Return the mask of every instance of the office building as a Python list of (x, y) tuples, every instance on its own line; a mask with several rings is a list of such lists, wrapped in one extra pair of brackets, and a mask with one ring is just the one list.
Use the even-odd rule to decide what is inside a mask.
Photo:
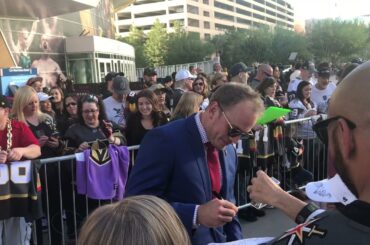
[(123, 9), (116, 14), (116, 32), (123, 36), (127, 36), (131, 25), (135, 25), (146, 32), (149, 31), (156, 19), (157, 19), (166, 26), (167, 31), (171, 32), (174, 22), (178, 21), (182, 23), (186, 31), (196, 33), (202, 38), (206, 39), (217, 34), (223, 33), (225, 30), (234, 28), (241, 29), (249, 29), (254, 27), (258, 28), (264, 26), (273, 27), (277, 25), (290, 30), (294, 30), (294, 13), (291, 4), (284, 0), (185, 0), (136, 0), (133, 4)]

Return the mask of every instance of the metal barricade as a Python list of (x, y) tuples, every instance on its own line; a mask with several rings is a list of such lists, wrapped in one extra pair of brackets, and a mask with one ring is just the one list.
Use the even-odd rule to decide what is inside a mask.
[(237, 150), (239, 162), (238, 170), (236, 178), (235, 193), (237, 205), (243, 208), (250, 206), (250, 200), (246, 189), (255, 173), (261, 169), (267, 172), (269, 176), (272, 176), (280, 181), (281, 187), (288, 191), (300, 189), (308, 182), (324, 179), (327, 177), (327, 154), (325, 146), (318, 139), (312, 129), (312, 127), (320, 117), (315, 115), (314, 117), (286, 121), (281, 124), (271, 124), (263, 127), (252, 136), (248, 138), (242, 138), (237, 145)]
[[(77, 240), (78, 232), (84, 220), (92, 211), (101, 206), (107, 204), (111, 203), (115, 200), (94, 200), (89, 198), (85, 195), (81, 195), (76, 193), (75, 164), (76, 160), (75, 155), (69, 155), (45, 159), (40, 159), (41, 167), (39, 171), (42, 189), (42, 200), (44, 217), (33, 222), (32, 239), (33, 244), (75, 244)], [(130, 157), (130, 164), (133, 165), (135, 152), (140, 146), (128, 146)]]
[[(258, 131), (259, 136), (243, 139), (236, 145), (239, 158), (239, 168), (236, 178), (235, 193), (237, 206), (248, 207), (250, 205), (246, 188), (257, 170), (262, 169), (267, 171), (269, 175), (274, 177), (280, 181), (283, 188), (289, 190), (302, 187), (308, 181), (326, 178), (326, 149), (318, 140), (312, 130), (312, 126), (317, 117), (286, 121), (279, 128), (267, 126)], [(76, 243), (79, 229), (85, 219), (92, 211), (101, 206), (112, 202), (115, 200), (94, 200), (76, 193), (75, 172), (75, 155), (41, 159), (42, 166), (39, 172), (42, 178), (44, 218), (34, 221), (33, 230), (33, 244), (72, 244)], [(140, 146), (129, 146), (131, 165), (135, 160), (135, 152)], [(303, 153), (299, 151), (304, 148)]]

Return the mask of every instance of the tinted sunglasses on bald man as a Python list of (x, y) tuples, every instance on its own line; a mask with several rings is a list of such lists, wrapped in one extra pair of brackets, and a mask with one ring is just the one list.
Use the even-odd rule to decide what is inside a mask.
[(329, 118), (325, 120), (323, 120), (317, 123), (312, 127), (318, 138), (326, 145), (328, 144), (328, 127), (330, 123), (335, 121), (339, 119), (343, 119), (347, 124), (350, 129), (352, 130), (356, 128), (356, 124), (349, 120), (341, 116), (337, 116), (335, 117)]

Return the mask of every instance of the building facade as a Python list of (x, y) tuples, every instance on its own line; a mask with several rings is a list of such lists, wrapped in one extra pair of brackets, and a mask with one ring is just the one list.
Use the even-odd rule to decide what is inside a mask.
[(115, 40), (114, 13), (119, 7), (124, 7), (133, 2), (133, 0), (69, 0), (61, 1), (57, 0), (39, 1), (9, 0), (0, 0), (0, 68), (17, 67), (27, 69), (36, 68), (38, 76), (43, 77), (43, 86), (48, 87), (56, 86), (58, 80), (64, 80), (68, 77), (72, 78), (77, 83), (97, 83), (102, 81), (106, 73), (111, 71), (124, 72), (130, 81), (136, 81), (135, 60), (134, 50), (132, 46)]
[(294, 30), (294, 12), (291, 4), (284, 0), (137, 0), (128, 7), (119, 11), (116, 15), (116, 32), (123, 36), (127, 36), (131, 25), (137, 26), (145, 32), (149, 31), (156, 19), (165, 24), (167, 31), (171, 32), (175, 21), (182, 23), (186, 31), (196, 33), (202, 38), (207, 39), (228, 29), (249, 29), (255, 27), (268, 26), (273, 27), (277, 25), (290, 30)]

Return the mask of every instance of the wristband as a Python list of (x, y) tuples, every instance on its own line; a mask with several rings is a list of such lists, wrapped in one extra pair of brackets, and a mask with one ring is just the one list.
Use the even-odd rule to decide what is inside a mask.
[(312, 203), (308, 203), (307, 205), (302, 208), (296, 217), (295, 221), (297, 224), (301, 224), (304, 223), (311, 214), (318, 209), (319, 209), (316, 205)]

